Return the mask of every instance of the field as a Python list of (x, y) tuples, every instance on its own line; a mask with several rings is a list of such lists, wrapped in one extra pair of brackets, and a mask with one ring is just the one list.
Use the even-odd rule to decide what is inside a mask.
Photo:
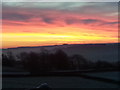
[(95, 77), (98, 77), (110, 79), (118, 81), (120, 81), (120, 77), (118, 76), (120, 76), (120, 72), (101, 72), (103, 73), (99, 72), (97, 73), (87, 73), (87, 75)]
[[(48, 83), (48, 85), (52, 88), (117, 88), (120, 87), (116, 84), (114, 84), (102, 81), (89, 79), (76, 76), (50, 76), (52, 77), (48, 76), (46, 77), (40, 76), (42, 77), (3, 77), (3, 88), (33, 88), (43, 83)], [(107, 72), (106, 74), (109, 78), (110, 80), (109, 74), (110, 75), (112, 76), (111, 79), (113, 79), (113, 77), (116, 78), (118, 78), (117, 73), (118, 72)], [(105, 75), (105, 73), (93, 73), (91, 74), (99, 77), (100, 75), (100, 77)], [(90, 74), (89, 72), (88, 76)], [(107, 75), (108, 73), (109, 75)]]
[(53, 88), (117, 88), (118, 86), (118, 85), (106, 83), (92, 80), (85, 79), (77, 77), (31, 77), (27, 78), (28, 77), (24, 78), (3, 78), (3, 88), (31, 88), (36, 86), (42, 83), (48, 83), (49, 86)]

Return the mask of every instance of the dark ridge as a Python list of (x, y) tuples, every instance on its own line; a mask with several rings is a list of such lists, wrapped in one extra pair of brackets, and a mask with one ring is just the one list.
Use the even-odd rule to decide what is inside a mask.
[(52, 47), (57, 46), (70, 45), (98, 45), (102, 46), (109, 45), (116, 45), (120, 46), (120, 43), (99, 43), (97, 44), (68, 44), (56, 45), (43, 46), (29, 46), (23, 47), (25, 46), (21, 47), (17, 47), (11, 48), (5, 48), (1, 50), (5, 50), (10, 49), (15, 49), (28, 48), (34, 48), (47, 47)]

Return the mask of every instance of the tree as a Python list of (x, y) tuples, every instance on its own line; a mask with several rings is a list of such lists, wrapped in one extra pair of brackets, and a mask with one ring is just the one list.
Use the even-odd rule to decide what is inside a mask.
[(29, 53), (27, 60), (27, 66), (30, 71), (30, 72), (34, 73), (35, 72), (39, 72), (39, 55), (37, 53), (33, 52)]
[(71, 58), (73, 62), (73, 63), (77, 70), (78, 69), (79, 70), (81, 68), (87, 68), (87, 66), (88, 64), (86, 59), (81, 55), (76, 54), (71, 57)]
[(56, 51), (54, 55), (54, 59), (53, 57), (54, 61), (52, 62), (54, 62), (54, 66), (59, 70), (64, 70), (69, 69), (69, 62), (67, 54), (63, 51), (59, 49), (59, 50)]
[(46, 49), (42, 49), (41, 53), (39, 53), (39, 66), (41, 67), (39, 67), (42, 72), (45, 72), (50, 70), (51, 69), (50, 66), (50, 55)]
[(31, 72), (33, 74), (37, 74), (43, 72), (45, 72), (51, 69), (50, 68), (49, 65), (50, 67), (49, 63), (50, 65), (49, 60), (49, 55), (47, 51), (43, 51), (45, 52), (41, 51), (43, 52), (37, 53), (33, 52), (27, 53), (24, 52), (19, 55), (18, 54), (18, 58), (22, 61), (24, 68)]
[(5, 54), (2, 54), (2, 65), (5, 66), (10, 66), (8, 58)]
[(3, 66), (7, 66), (14, 67), (16, 62), (15, 58), (12, 53), (13, 52), (9, 52), (5, 55), (6, 54), (2, 54), (2, 64)]
[(105, 61), (99, 60), (96, 62), (96, 68), (99, 69), (105, 68), (103, 69), (108, 68), (112, 68), (113, 66), (113, 64), (109, 62)]
[(23, 52), (19, 54), (18, 53), (17, 57), (20, 61), (24, 69), (27, 69), (27, 64), (28, 60), (27, 62), (28, 58), (28, 53), (24, 52)]

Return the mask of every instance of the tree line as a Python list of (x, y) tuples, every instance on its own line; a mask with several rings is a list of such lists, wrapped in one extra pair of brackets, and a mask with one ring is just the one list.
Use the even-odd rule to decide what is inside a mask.
[(11, 67), (22, 66), (20, 67), (32, 73), (36, 73), (43, 72), (51, 71), (66, 70), (78, 70), (89, 69), (93, 69), (97, 68), (95, 69), (108, 68), (114, 68), (120, 65), (120, 63), (114, 63), (114, 64), (109, 62), (98, 60), (100, 61), (94, 62), (90, 61), (86, 59), (86, 58), (81, 55), (76, 54), (71, 56), (68, 56), (64, 51), (59, 49), (54, 52), (55, 53), (51, 53), (45, 49), (38, 53), (34, 52), (32, 52), (28, 53), (24, 52), (21, 53), (16, 56), (17, 57), (17, 61), (16, 59), (11, 52), (9, 52), (6, 54), (2, 54), (2, 64), (3, 66), (7, 66)]

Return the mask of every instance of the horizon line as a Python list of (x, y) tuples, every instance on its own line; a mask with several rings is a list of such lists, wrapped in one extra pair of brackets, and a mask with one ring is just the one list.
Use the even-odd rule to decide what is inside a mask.
[(90, 45), (94, 44), (92, 45), (97, 44), (95, 45), (100, 44), (119, 44), (119, 42), (115, 42), (117, 43), (86, 43), (82, 44), (84, 43), (78, 44), (69, 44), (65, 43), (61, 44), (49, 45), (36, 46), (22, 46), (14, 47), (4, 48), (0, 48), (1, 49), (9, 49), (22, 48), (33, 48), (31, 47), (35, 48), (33, 47), (39, 47), (50, 46), (54, 46), (67, 45), (87, 45), (92, 44)]

